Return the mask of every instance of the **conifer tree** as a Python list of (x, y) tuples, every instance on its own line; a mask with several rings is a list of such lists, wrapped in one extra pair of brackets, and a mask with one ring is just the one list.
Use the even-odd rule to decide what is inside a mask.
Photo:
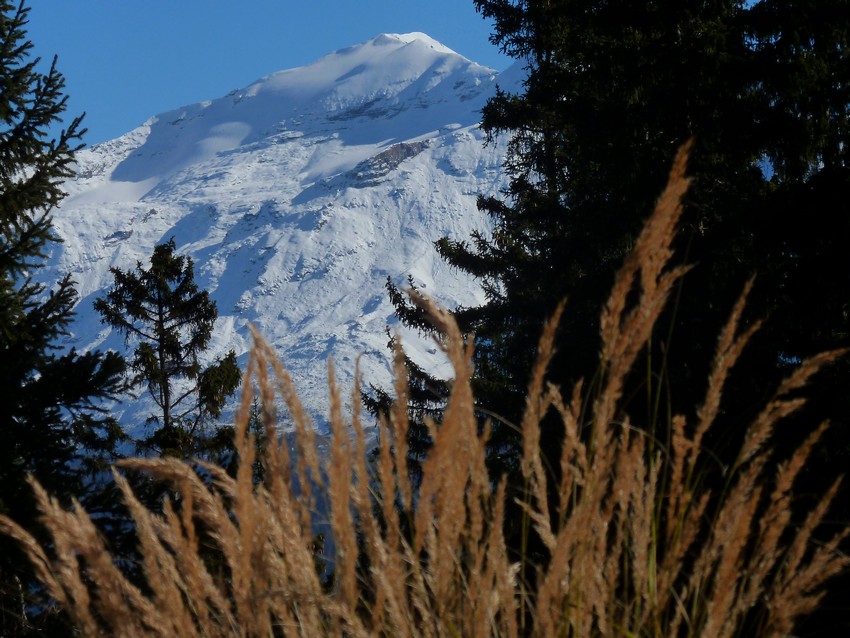
[(194, 281), (194, 266), (191, 258), (175, 254), (175, 243), (173, 239), (154, 247), (148, 269), (138, 262), (134, 272), (111, 268), (115, 284), (105, 296), (93, 304), (105, 323), (119, 330), (135, 347), (131, 368), (134, 373), (131, 384), (145, 386), (160, 411), (149, 419), (159, 425), (153, 434), (144, 443), (162, 452), (183, 455), (198, 452), (203, 443), (203, 428), (208, 421), (219, 416), (228, 396), (234, 392), (241, 379), (234, 350), (202, 369), (198, 357), (208, 348), (218, 310), (207, 292), (199, 290)]
[[(709, 470), (721, 473), (745, 424), (795, 363), (824, 350), (850, 346), (850, 109), (850, 2), (846, 0), (663, 0), (637, 3), (624, 0), (475, 0), (476, 9), (494, 24), (491, 42), (526, 66), (527, 78), (519, 95), (498, 91), (483, 110), (482, 128), (488, 136), (510, 135), (506, 167), (512, 182), (505, 197), (480, 198), (479, 209), (491, 219), (493, 234), (439, 240), (436, 250), (449, 264), (480, 279), (487, 297), (481, 306), (457, 309), (456, 317), (463, 330), (476, 338), (474, 390), (481, 417), (492, 420), (490, 464), (495, 475), (517, 473), (520, 414), (542, 323), (565, 297), (567, 302), (547, 380), (569, 390), (582, 377), (586, 394), (593, 393), (600, 339), (598, 318), (614, 276), (660, 192), (673, 155), (684, 141), (695, 140), (689, 168), (694, 176), (679, 230), (678, 258), (694, 267), (680, 284), (636, 373), (629, 379), (627, 412), (665, 449), (670, 414), (684, 414), (693, 423), (719, 330), (747, 278), (756, 276), (744, 321), (766, 320), (746, 350), (726, 388), (715, 437), (703, 442), (720, 462)], [(819, 376), (806, 407), (779, 431), (779, 445), (786, 453), (825, 418), (832, 424), (802, 489), (821, 494), (850, 461), (850, 361), (844, 359)], [(440, 385), (411, 365), (410, 408), (414, 416), (440, 413)], [(428, 329), (422, 317), (391, 281), (387, 284), (399, 318), (409, 326)], [(850, 490), (845, 489), (833, 508), (837, 521), (850, 519)], [(850, 585), (836, 582), (828, 605), (844, 605)], [(506, 535), (515, 548), (523, 537), (508, 514)], [(421, 422), (410, 430), (412, 451), (428, 432)], [(820, 617), (821, 626), (849, 626), (845, 611), (837, 618)], [(387, 405), (388, 396), (379, 394), (373, 406)], [(559, 458), (547, 464), (557, 473)], [(542, 450), (558, 448), (543, 440)], [(712, 473), (705, 480), (724, 480)]]
[[(549, 379), (567, 388), (584, 376), (590, 392), (599, 344), (598, 316), (613, 277), (659, 193), (675, 150), (688, 139), (696, 140), (690, 167), (696, 179), (687, 200), (677, 254), (696, 266), (685, 279), (646, 358), (646, 374), (631, 381), (632, 406), (646, 423), (659, 421), (667, 411), (693, 414), (720, 325), (747, 277), (757, 276), (747, 317), (769, 319), (750, 346), (725, 397), (726, 432), (734, 432), (794, 362), (821, 350), (850, 344), (850, 272), (845, 255), (850, 238), (850, 168), (848, 162), (850, 127), (850, 4), (846, 0), (676, 1), (474, 0), (478, 11), (494, 22), (493, 43), (526, 66), (528, 74), (521, 95), (499, 92), (484, 108), (482, 126), (488, 135), (511, 135), (506, 166), (512, 180), (507, 197), (481, 198), (479, 208), (493, 221), (493, 235), (442, 239), (436, 249), (450, 264), (481, 279), (487, 297), (482, 307), (460, 308), (456, 315), (465, 332), (476, 335), (476, 395), (483, 415), (494, 418), (494, 457), (504, 469), (515, 465), (516, 422), (524, 407), (524, 390), (542, 322), (564, 297), (568, 302)], [(833, 455), (849, 449), (848, 365), (843, 362), (818, 381), (819, 398), (802, 418), (809, 422), (832, 416)], [(402, 322), (422, 328), (422, 319), (390, 281), (390, 292)], [(410, 396), (432, 398), (413, 407), (433, 410), (440, 401), (432, 381), (421, 375)], [(709, 442), (719, 454), (728, 443), (722, 439)]]
[[(36, 518), (26, 477), (30, 473), (62, 500), (82, 496), (105, 462), (113, 458), (116, 443), (121, 437), (120, 427), (104, 412), (103, 401), (115, 399), (123, 387), (123, 360), (115, 353), (65, 351), (58, 342), (66, 334), (78, 299), (71, 276), (65, 276), (51, 288), (33, 281), (32, 272), (40, 267), (51, 244), (58, 240), (51, 227), (54, 208), (63, 199), (62, 181), (72, 174), (71, 166), (82, 135), (81, 117), (74, 118), (55, 140), (47, 138), (52, 126), (60, 122), (66, 107), (63, 77), (56, 68), (56, 60), (45, 70), (39, 60), (31, 57), (32, 43), (26, 39), (27, 6), (0, 0), (0, 511), (28, 527)], [(27, 575), (15, 561), (17, 553), (0, 540), (0, 635), (22, 635), (30, 627), (25, 613), (29, 592)]]

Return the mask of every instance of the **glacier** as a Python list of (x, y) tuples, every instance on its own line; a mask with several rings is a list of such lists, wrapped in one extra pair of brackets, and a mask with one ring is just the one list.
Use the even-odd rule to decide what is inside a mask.
[[(122, 336), (101, 323), (91, 304), (113, 283), (109, 267), (129, 269), (146, 262), (155, 245), (173, 237), (180, 253), (193, 257), (197, 284), (210, 292), (220, 311), (208, 359), (235, 348), (244, 369), (251, 343), (249, 325), (254, 325), (273, 346), (293, 378), (302, 400), (320, 430), (327, 414), (327, 359), (334, 358), (339, 387), (351, 389), (357, 360), (364, 382), (388, 387), (391, 373), (386, 331), (399, 329), (383, 285), (387, 277), (402, 284), (410, 274), (418, 286), (448, 307), (478, 303), (484, 298), (478, 284), (444, 264), (432, 244), (442, 236), (465, 240), (474, 230), (488, 232), (487, 219), (475, 209), (478, 195), (497, 194), (508, 185), (502, 166), (507, 140), (486, 143), (478, 126), (482, 107), (498, 86), (517, 91), (523, 75), (519, 65), (501, 73), (474, 63), (422, 33), (386, 34), (325, 56), (307, 66), (278, 72), (221, 98), (189, 105), (155, 116), (123, 136), (77, 153), (76, 176), (64, 184), (68, 196), (54, 213), (54, 229), (61, 239), (34, 277), (48, 285), (70, 271), (80, 294), (76, 318), (62, 345), (83, 350), (97, 348), (128, 352)], [(451, 374), (439, 351), (426, 338), (401, 330), (404, 344), (415, 361), (438, 374)], [(113, 408), (131, 435), (139, 435), (154, 407), (141, 395), (138, 401), (124, 401)]]

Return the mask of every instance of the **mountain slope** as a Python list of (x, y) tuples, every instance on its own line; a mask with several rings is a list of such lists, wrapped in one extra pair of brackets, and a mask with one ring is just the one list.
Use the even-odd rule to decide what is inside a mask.
[[(510, 90), (517, 70), (503, 76), (467, 60), (424, 34), (382, 35), (365, 43), (330, 54), (305, 67), (279, 72), (222, 98), (185, 107), (156, 116), (124, 136), (78, 153), (78, 176), (65, 185), (69, 195), (55, 215), (56, 230), (63, 240), (38, 278), (55, 280), (61, 272), (73, 272), (82, 298), (69, 346), (125, 349), (122, 339), (100, 323), (91, 303), (111, 284), (110, 267), (130, 268), (147, 259), (155, 245), (173, 237), (180, 252), (193, 256), (198, 284), (210, 291), (220, 310), (210, 357), (234, 347), (243, 363), (250, 344), (247, 324), (255, 324), (275, 347), (292, 374), (309, 410), (319, 422), (325, 412), (327, 357), (334, 356), (343, 388), (351, 386), (355, 360), (360, 354), (364, 379), (383, 384), (389, 379), (385, 327), (395, 322), (383, 286), (387, 276), (400, 283), (409, 275), (444, 304), (475, 303), (482, 293), (474, 284), (448, 269), (438, 258), (431, 242), (444, 235), (463, 239), (486, 222), (475, 207), (476, 195), (492, 193), (506, 185), (502, 171), (503, 142), (485, 146), (477, 125), (481, 109), (497, 83)], [(151, 407), (142, 401), (120, 406), (125, 425), (141, 424)], [(428, 366), (440, 366), (439, 358), (426, 343), (414, 343), (417, 359)]]

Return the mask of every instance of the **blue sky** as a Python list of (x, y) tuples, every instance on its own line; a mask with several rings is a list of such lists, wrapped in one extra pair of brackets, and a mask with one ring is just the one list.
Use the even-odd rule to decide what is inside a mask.
[(31, 9), (28, 33), (37, 54), (49, 61), (54, 53), (59, 55), (59, 69), (66, 77), (70, 116), (86, 111), (87, 145), (118, 137), (156, 114), (186, 104), (220, 97), (269, 73), (306, 64), (326, 53), (361, 42), (381, 33), (423, 32), (476, 62), (502, 70), (512, 62), (488, 42), (491, 24), (476, 13), (471, 0), (220, 0), (28, 0)]

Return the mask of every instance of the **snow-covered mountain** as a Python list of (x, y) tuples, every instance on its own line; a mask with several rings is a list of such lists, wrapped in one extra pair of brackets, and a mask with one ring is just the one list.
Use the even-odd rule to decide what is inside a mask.
[[(388, 34), (326, 56), (305, 67), (275, 73), (222, 98), (185, 107), (155, 116), (128, 134), (79, 153), (77, 177), (65, 185), (69, 195), (55, 215), (55, 228), (62, 238), (39, 277), (51, 282), (64, 272), (72, 272), (82, 298), (68, 346), (124, 350), (123, 338), (101, 323), (91, 304), (112, 282), (109, 267), (128, 269), (147, 260), (155, 245), (174, 237), (179, 252), (193, 256), (197, 282), (217, 302), (219, 313), (210, 358), (235, 348), (243, 364), (250, 346), (248, 323), (255, 324), (275, 348), (294, 378), (306, 405), (320, 423), (327, 407), (327, 357), (334, 357), (342, 388), (351, 387), (356, 357), (360, 356), (364, 380), (386, 385), (389, 378), (386, 326), (395, 324), (384, 286), (387, 275), (402, 284), (410, 273), (419, 285), (445, 304), (474, 303), (482, 296), (475, 284), (447, 267), (436, 254), (432, 242), (444, 235), (461, 239), (487, 224), (475, 205), (477, 195), (495, 192), (507, 185), (501, 168), (505, 142), (485, 146), (477, 125), (482, 107), (497, 85), (514, 89), (519, 73), (514, 69), (502, 75), (472, 62), (420, 32), (402, 35)], [(141, 423), (151, 408), (142, 401), (120, 406), (125, 424)], [(440, 367), (439, 357), (427, 343), (406, 340), (422, 364)]]

